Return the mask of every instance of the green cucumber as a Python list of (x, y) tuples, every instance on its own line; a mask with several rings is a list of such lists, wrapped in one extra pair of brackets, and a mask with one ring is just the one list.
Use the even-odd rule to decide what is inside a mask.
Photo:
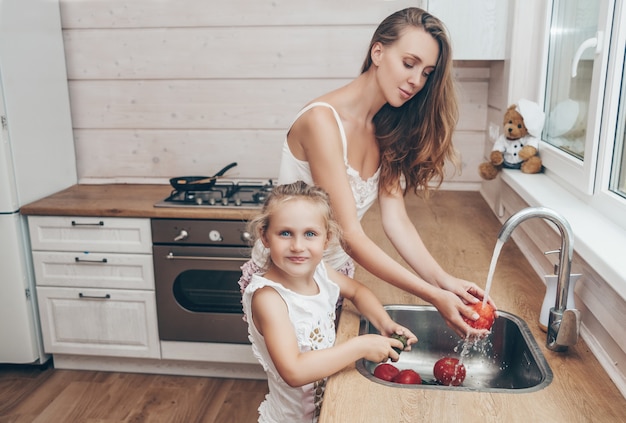
[(396, 347), (392, 347), (399, 355), (402, 351), (407, 345), (407, 337), (403, 335), (399, 335), (395, 333), (391, 335), (391, 339), (392, 338), (399, 340), (403, 344), (403, 348), (401, 349), (400, 349)]

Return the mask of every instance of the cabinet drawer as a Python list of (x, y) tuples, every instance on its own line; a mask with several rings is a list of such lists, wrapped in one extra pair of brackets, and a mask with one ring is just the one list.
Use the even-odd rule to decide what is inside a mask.
[(32, 250), (77, 251), (102, 252), (151, 253), (151, 232), (149, 219), (123, 218), (72, 217), (29, 216), (28, 219)]
[(38, 286), (53, 286), (76, 287), (129, 289), (146, 290), (154, 290), (154, 274), (152, 256), (147, 254), (125, 254), (103, 253), (68, 252), (32, 251), (36, 282)]
[(160, 352), (154, 291), (129, 291), (65, 288), (38, 287), (37, 292), (44, 346), (46, 353), (56, 353), (127, 357), (160, 358)]

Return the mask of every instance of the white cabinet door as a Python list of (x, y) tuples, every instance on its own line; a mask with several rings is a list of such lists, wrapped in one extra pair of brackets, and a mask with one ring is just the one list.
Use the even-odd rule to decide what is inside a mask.
[(142, 254), (89, 253), (81, 252), (32, 251), (37, 286), (56, 286), (102, 288), (154, 290), (153, 264), (151, 255)]
[(428, 11), (443, 21), (449, 31), (452, 43), (454, 60), (506, 60), (505, 54), (508, 26), (508, 1), (500, 0), (428, 0)]
[(25, 238), (22, 231), (24, 218), (16, 214), (0, 214), (0, 232), (1, 236), (0, 247), (0, 363), (34, 363), (41, 355), (42, 351), (38, 323), (35, 315), (36, 301), (35, 296), (30, 293), (34, 288), (31, 279), (29, 269), (29, 261), (25, 255)]
[(37, 287), (45, 352), (56, 353), (127, 357), (160, 358), (160, 352), (154, 292), (129, 290)]
[(4, 108), (0, 106), (0, 111), (6, 122), (4, 142), (10, 143), (12, 168), (17, 197), (18, 207), (27, 204), (77, 183), (76, 162), (63, 37), (59, 4), (59, 0), (1, 0), (0, 5), (0, 81)]
[(15, 174), (11, 146), (8, 138), (7, 121), (3, 95), (2, 82), (2, 70), (0, 66), (0, 212), (4, 213), (11, 212), (16, 212), (20, 206), (18, 198), (17, 184), (15, 180)]
[(113, 252), (136, 253), (151, 253), (151, 232), (149, 219), (131, 218), (72, 217), (29, 216), (28, 220), (32, 250), (65, 251)]

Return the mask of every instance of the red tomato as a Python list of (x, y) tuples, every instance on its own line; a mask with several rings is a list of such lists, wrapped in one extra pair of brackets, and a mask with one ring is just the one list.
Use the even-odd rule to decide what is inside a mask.
[(380, 379), (387, 381), (392, 381), (393, 378), (400, 373), (400, 370), (391, 364), (385, 363), (377, 365), (374, 371), (374, 376)]
[(438, 383), (447, 386), (460, 386), (466, 377), (466, 370), (464, 365), (460, 363), (458, 359), (449, 357), (444, 357), (436, 362), (433, 370), (434, 376)]
[(467, 323), (474, 328), (479, 329), (490, 329), (495, 321), (495, 309), (487, 302), (484, 307), (482, 301), (469, 306), (474, 309), (474, 311), (478, 313), (480, 317), (476, 320), (472, 320), (465, 317), (463, 317), (466, 323)]
[(399, 372), (392, 380), (392, 382), (403, 384), (421, 384), (422, 382), (420, 375), (412, 369), (404, 369)]

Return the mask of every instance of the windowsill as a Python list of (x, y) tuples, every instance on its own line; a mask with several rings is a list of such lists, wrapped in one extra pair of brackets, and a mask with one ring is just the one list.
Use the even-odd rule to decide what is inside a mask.
[(609, 221), (598, 212), (560, 186), (552, 179), (544, 174), (525, 174), (517, 170), (503, 170), (501, 174), (502, 180), (506, 183), (531, 206), (542, 206), (550, 208), (560, 213), (568, 220), (574, 233), (574, 250), (581, 257), (626, 301), (626, 230)]

